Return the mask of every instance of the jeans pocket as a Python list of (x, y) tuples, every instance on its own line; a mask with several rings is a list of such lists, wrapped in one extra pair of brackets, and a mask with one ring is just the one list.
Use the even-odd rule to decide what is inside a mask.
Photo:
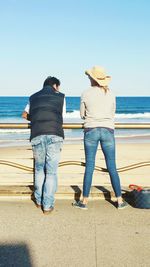
[(52, 137), (51, 138), (51, 143), (56, 143), (63, 142), (63, 138), (59, 136), (54, 136)]
[(95, 133), (96, 129), (97, 128), (86, 128), (86, 130), (84, 132), (84, 136), (86, 137), (91, 136)]
[(110, 128), (104, 128), (107, 130), (111, 133), (114, 134), (114, 129)]
[(31, 144), (32, 146), (36, 146), (40, 144), (41, 144), (41, 139), (38, 137), (36, 137), (31, 140)]
[(95, 128), (84, 128), (84, 133), (86, 133), (91, 131)]

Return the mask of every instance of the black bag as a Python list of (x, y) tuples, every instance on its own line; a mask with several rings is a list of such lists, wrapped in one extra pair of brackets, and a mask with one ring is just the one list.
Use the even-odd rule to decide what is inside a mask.
[(133, 185), (129, 185), (129, 187), (132, 191), (130, 193), (130, 203), (133, 207), (137, 208), (146, 209), (150, 209), (150, 188), (143, 188), (139, 186), (135, 185), (131, 184)]

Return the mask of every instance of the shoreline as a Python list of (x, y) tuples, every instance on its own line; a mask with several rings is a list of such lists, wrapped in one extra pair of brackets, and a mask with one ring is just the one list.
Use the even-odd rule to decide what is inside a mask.
[[(134, 143), (140, 144), (145, 143), (150, 143), (150, 134), (147, 134), (143, 135), (139, 135), (121, 136), (115, 136), (116, 143), (120, 144), (121, 143), (125, 143), (129, 144)], [(29, 139), (16, 139), (12, 140), (8, 139), (4, 140), (1, 139), (0, 142), (0, 148), (3, 147), (9, 147), (27, 146), (31, 146)], [(64, 144), (82, 144), (83, 142), (83, 137), (66, 137), (64, 140)]]

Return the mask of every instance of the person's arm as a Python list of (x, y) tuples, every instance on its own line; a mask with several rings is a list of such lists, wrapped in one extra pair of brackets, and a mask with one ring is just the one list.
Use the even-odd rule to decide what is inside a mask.
[(86, 112), (84, 98), (83, 93), (81, 96), (80, 105), (80, 117), (83, 119), (85, 119)]
[(27, 119), (25, 120), (30, 120), (29, 112), (30, 108), (30, 107), (29, 103), (28, 103), (25, 108), (22, 114), (22, 118)]
[(117, 97), (113, 96), (113, 109), (112, 107), (113, 116), (115, 116), (116, 108), (116, 98)]
[(63, 111), (63, 117), (65, 117), (66, 113), (66, 99), (64, 98)]

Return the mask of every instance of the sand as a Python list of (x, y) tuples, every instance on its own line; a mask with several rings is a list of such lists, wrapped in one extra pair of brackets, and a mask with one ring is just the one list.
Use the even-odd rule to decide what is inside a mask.
[[(134, 143), (116, 143), (116, 158), (117, 168), (125, 167), (134, 164), (138, 164), (142, 162), (150, 162), (150, 143), (135, 143), (135, 140)], [(6, 147), (0, 147), (0, 160), (7, 161), (23, 165), (32, 168), (33, 166), (33, 160), (32, 149), (30, 145), (26, 146), (19, 146)], [(33, 176), (32, 172), (23, 170), (5, 165), (0, 164), (0, 185), (24, 185), (33, 184)], [(136, 184), (146, 186), (150, 186), (150, 165), (136, 168), (122, 172), (119, 172), (122, 187), (124, 186), (126, 187), (130, 184)], [(58, 173), (59, 179), (59, 185), (82, 185), (83, 178), (84, 172), (84, 168), (85, 167), (81, 166), (70, 165), (68, 166), (59, 167)], [(85, 162), (84, 153), (83, 143), (81, 142), (80, 144), (76, 143), (72, 144), (64, 144), (61, 155), (61, 162), (68, 161), (74, 161)], [(93, 185), (110, 185), (110, 181), (108, 173), (96, 171), (95, 170), (93, 178)], [(96, 164), (98, 166), (105, 168), (105, 161), (101, 149), (99, 148), (97, 153)]]

